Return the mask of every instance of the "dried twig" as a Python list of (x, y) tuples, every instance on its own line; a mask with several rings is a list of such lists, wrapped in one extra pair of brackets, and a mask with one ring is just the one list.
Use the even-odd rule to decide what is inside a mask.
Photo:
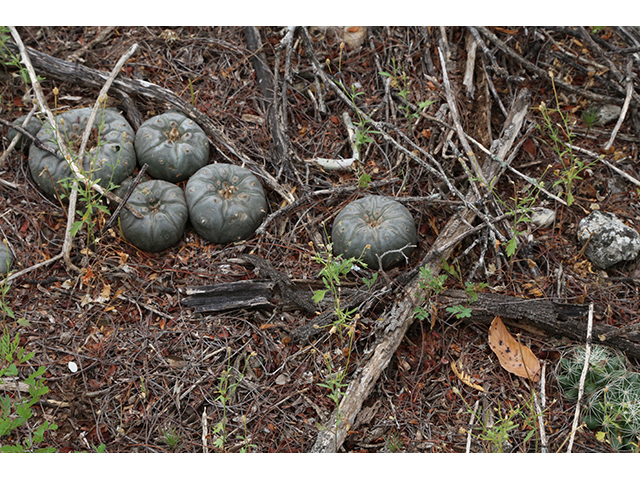
[[(104, 195), (105, 191), (100, 185), (90, 180), (81, 169), (78, 158), (82, 158), (90, 132), (97, 114), (98, 108), (103, 104), (107, 92), (113, 81), (128, 58), (137, 50), (137, 43), (120, 59), (99, 95), (86, 128), (81, 147), (76, 161), (60, 133), (59, 129), (54, 129), (57, 143), (63, 156), (69, 165), (76, 181), (83, 182), (86, 186), (94, 189)], [(17, 31), (14, 27), (9, 27), (15, 42), (19, 49), (22, 61), (28, 72), (35, 92), (39, 107), (52, 126), (58, 125), (56, 119), (48, 106), (36, 74), (27, 52)], [(63, 257), (68, 270), (80, 270), (70, 261), (70, 253), (72, 245), (70, 231), (75, 219), (75, 209), (77, 198), (77, 188), (72, 188), (69, 200), (68, 219), (62, 251)]]
[(488, 185), (488, 184), (483, 174), (477, 159), (468, 141), (465, 133), (460, 122), (456, 104), (453, 95), (446, 68), (446, 63), (440, 46), (438, 49), (442, 70), (443, 80), (447, 102), (450, 108), (455, 127), (460, 141), (465, 150), (465, 154), (471, 161), (474, 174), (481, 180), (484, 185)]
[(546, 386), (546, 363), (543, 362), (541, 371), (540, 382), (540, 399), (538, 399), (538, 395), (533, 390), (534, 407), (536, 411), (540, 433), (541, 453), (547, 453), (548, 449), (548, 445), (545, 428), (544, 429), (545, 420), (543, 414), (546, 404), (546, 396), (545, 392)]
[(21, 126), (17, 125), (14, 125), (10, 122), (0, 118), (0, 122), (16, 130), (18, 133), (11, 142), (0, 158), (0, 166), (4, 165), (6, 159), (21, 139), (22, 135), (26, 135), (30, 140), (37, 140), (26, 128), (34, 114), (38, 111), (36, 106), (34, 106), (29, 113), (23, 122)]
[(126, 205), (129, 198), (139, 183), (141, 182), (142, 178), (148, 167), (148, 163), (145, 163), (140, 169), (140, 170), (135, 178), (131, 183), (127, 191), (123, 197), (120, 203), (114, 211), (108, 221), (106, 222), (101, 231), (103, 233), (107, 231), (114, 224), (118, 217), (123, 207)]
[(581, 403), (584, 392), (584, 386), (589, 368), (589, 364), (591, 351), (592, 329), (593, 323), (593, 317), (594, 307), (592, 302), (589, 306), (588, 317), (586, 342), (585, 343), (585, 357), (584, 364), (579, 383), (578, 398), (577, 398), (575, 411), (571, 434), (567, 449), (567, 453), (571, 453), (575, 435), (578, 428), (578, 424), (580, 417)]
[(626, 80), (627, 85), (626, 92), (625, 100), (623, 104), (618, 120), (612, 132), (609, 140), (605, 146), (604, 145), (604, 150), (607, 151), (610, 149), (621, 126), (624, 120), (632, 98), (634, 92), (633, 87), (633, 80), (632, 73), (631, 69), (633, 64), (633, 60), (629, 58), (626, 71), (627, 75)]

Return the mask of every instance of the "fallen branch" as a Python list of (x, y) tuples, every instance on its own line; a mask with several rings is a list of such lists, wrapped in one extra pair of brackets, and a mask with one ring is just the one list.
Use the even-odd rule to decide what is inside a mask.
[(579, 386), (578, 395), (571, 433), (567, 453), (571, 453), (575, 435), (580, 417), (580, 411), (581, 403), (584, 392), (584, 387), (587, 374), (589, 369), (589, 365), (591, 349), (592, 330), (593, 320), (593, 304), (589, 304), (589, 309), (587, 331), (585, 346), (585, 359), (580, 379)]
[[(388, 365), (414, 319), (415, 303), (419, 294), (419, 277), (415, 277), (406, 287), (403, 296), (386, 315), (386, 326), (367, 363), (356, 371), (336, 412), (320, 431), (311, 452), (336, 452), (344, 441), (364, 402), (372, 390), (383, 371)], [(473, 210), (467, 208), (451, 219), (445, 226), (430, 249), (443, 252), (436, 259), (423, 263), (436, 275), (440, 271), (439, 262), (449, 257), (455, 245), (446, 249), (440, 250), (441, 245), (445, 244), (468, 229), (475, 215)], [(496, 145), (495, 154), (500, 158), (505, 158), (506, 154), (513, 144), (522, 126), (528, 108), (529, 92), (523, 89), (517, 98), (503, 130), (503, 137)], [(488, 158), (483, 167), (483, 173), (488, 182), (495, 182), (502, 171), (498, 163)], [(468, 205), (478, 200), (473, 192), (468, 195)], [(339, 413), (340, 421), (336, 421)]]
[(626, 82), (627, 84), (625, 100), (618, 119), (614, 128), (612, 131), (610, 138), (606, 145), (604, 146), (604, 150), (607, 151), (611, 148), (618, 132), (625, 118), (634, 92), (633, 88), (633, 80), (631, 68), (632, 68), (632, 61), (630, 58), (627, 67), (627, 73)]
[(465, 133), (462, 127), (458, 113), (451, 86), (448, 77), (445, 60), (440, 46), (438, 49), (441, 65), (446, 99), (449, 106), (459, 140), (465, 150), (465, 154), (471, 161), (474, 175), (482, 181), (486, 185), (488, 184), (483, 175), (477, 159), (468, 141)]
[[(252, 52), (251, 59), (258, 80), (258, 84), (264, 98), (264, 106), (267, 112), (267, 125), (271, 133), (273, 139), (276, 152), (276, 158), (280, 167), (288, 170), (292, 170), (291, 161), (291, 146), (283, 116), (282, 105), (278, 100), (278, 90), (277, 79), (268, 67), (266, 56), (262, 50), (263, 45), (258, 28), (254, 26), (246, 26), (244, 30), (248, 49)], [(276, 66), (276, 76), (278, 74)]]

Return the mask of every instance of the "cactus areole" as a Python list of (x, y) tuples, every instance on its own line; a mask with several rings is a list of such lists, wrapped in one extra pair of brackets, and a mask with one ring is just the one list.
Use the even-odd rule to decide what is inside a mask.
[(388, 269), (403, 263), (408, 259), (416, 247), (418, 239), (415, 223), (408, 209), (398, 202), (388, 197), (376, 196), (368, 196), (348, 204), (336, 217), (333, 225), (332, 234), (333, 250), (336, 255), (341, 255), (345, 258), (360, 258), (369, 268), (378, 269), (380, 265), (379, 258), (383, 269)]
[(257, 177), (248, 170), (234, 165), (226, 164), (211, 164), (200, 169), (190, 178), (186, 185), (185, 192), (191, 223), (196, 232), (211, 243), (222, 244), (240, 241), (249, 238), (259, 226), (267, 211), (267, 202), (263, 188)]

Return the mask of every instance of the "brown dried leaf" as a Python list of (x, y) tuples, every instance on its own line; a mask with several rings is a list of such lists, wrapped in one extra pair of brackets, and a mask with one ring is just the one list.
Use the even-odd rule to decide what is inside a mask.
[(475, 383), (470, 375), (463, 370), (462, 366), (460, 360), (460, 366), (458, 367), (455, 362), (451, 362), (451, 367), (453, 371), (460, 380), (465, 384), (471, 387), (483, 392), (485, 391), (483, 387)]
[(170, 366), (174, 368), (183, 368), (187, 366), (187, 361), (185, 360), (181, 357), (176, 355), (171, 354), (164, 358)]
[(541, 367), (539, 361), (530, 349), (516, 340), (508, 331), (500, 317), (496, 316), (491, 324), (489, 334), (489, 344), (494, 353), (497, 355), (501, 365), (504, 369), (518, 376), (525, 378), (530, 378), (535, 382), (539, 381)]

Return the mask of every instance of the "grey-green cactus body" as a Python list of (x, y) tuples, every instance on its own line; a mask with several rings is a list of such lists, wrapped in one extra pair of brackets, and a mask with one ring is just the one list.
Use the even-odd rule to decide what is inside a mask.
[(211, 164), (200, 169), (191, 177), (187, 183), (185, 191), (192, 226), (199, 235), (211, 242), (218, 244), (224, 244), (247, 239), (253, 234), (266, 214), (268, 205), (262, 185), (256, 176), (248, 170), (234, 165), (224, 164)]
[(370, 268), (378, 269), (381, 257), (382, 268), (387, 269), (403, 263), (408, 259), (416, 247), (418, 239), (415, 223), (408, 209), (398, 202), (390, 198), (372, 195), (357, 200), (349, 204), (336, 216), (332, 231), (333, 252), (346, 258), (360, 258)]
[[(135, 133), (125, 118), (113, 109), (106, 109), (99, 112), (94, 125), (94, 145), (85, 153), (80, 166), (85, 174), (98, 183), (104, 188), (108, 188), (110, 183), (117, 185), (135, 171), (136, 163), (134, 144)], [(70, 166), (60, 153), (56, 156), (31, 144), (29, 152), (29, 165), (32, 176), (37, 185), (50, 196), (69, 193), (62, 187), (61, 183), (70, 182), (74, 178)], [(83, 108), (68, 111), (57, 116), (56, 122), (62, 138), (70, 147), (72, 153), (76, 153), (80, 145), (81, 139), (90, 117), (91, 109)], [(50, 122), (45, 122), (37, 134), (37, 138), (54, 149), (58, 149), (55, 131)]]
[(135, 146), (139, 165), (148, 164), (147, 174), (155, 178), (176, 183), (187, 179), (199, 169), (208, 163), (209, 155), (209, 143), (205, 133), (195, 122), (179, 112), (168, 112), (152, 118), (143, 123), (136, 134)]
[(139, 184), (127, 202), (143, 213), (144, 218), (140, 219), (124, 208), (121, 214), (121, 224), (122, 232), (126, 239), (140, 249), (149, 252), (157, 252), (170, 247), (179, 241), (184, 232), (188, 218), (188, 210), (184, 194), (181, 188), (172, 183), (161, 180), (151, 180)]

